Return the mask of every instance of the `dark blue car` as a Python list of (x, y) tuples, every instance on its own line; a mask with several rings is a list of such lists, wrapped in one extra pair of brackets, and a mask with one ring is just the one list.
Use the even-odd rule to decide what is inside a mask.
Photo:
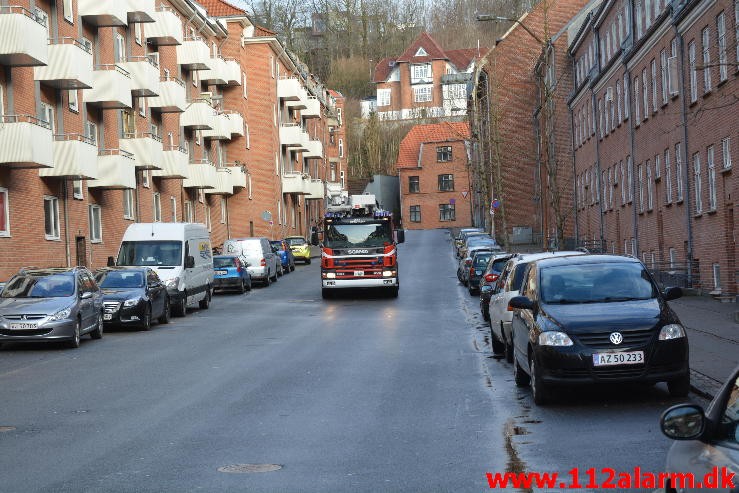
[(218, 255), (213, 257), (213, 263), (215, 272), (214, 279), (214, 290), (235, 290), (242, 294), (246, 291), (252, 289), (251, 277), (247, 269), (248, 265), (244, 258), (238, 255)]
[(288, 243), (284, 240), (271, 240), (270, 242), (274, 249), (276, 249), (276, 252), (280, 257), (284, 273), (291, 272), (295, 270), (295, 258), (293, 253)]

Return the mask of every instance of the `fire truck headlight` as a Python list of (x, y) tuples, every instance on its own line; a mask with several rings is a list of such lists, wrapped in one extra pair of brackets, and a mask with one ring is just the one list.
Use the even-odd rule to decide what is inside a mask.
[(383, 277), (393, 277), (394, 273), (393, 271), (383, 271)]
[(331, 273), (325, 273), (325, 278), (330, 279), (335, 279), (337, 274), (329, 272)]

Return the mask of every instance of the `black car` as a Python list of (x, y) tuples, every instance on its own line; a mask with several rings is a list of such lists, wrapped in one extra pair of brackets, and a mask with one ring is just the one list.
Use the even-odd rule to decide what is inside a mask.
[(100, 269), (95, 272), (95, 278), (103, 293), (103, 320), (105, 324), (123, 326), (134, 326), (143, 330), (150, 330), (153, 318), (158, 319), (159, 323), (166, 324), (170, 322), (170, 302), (166, 288), (154, 270), (146, 267), (109, 267)]
[(487, 267), (489, 261), (494, 254), (494, 252), (487, 250), (481, 250), (473, 253), (471, 257), (471, 263), (469, 267), (469, 271), (467, 277), (467, 285), (470, 295), (478, 294), (480, 281), (483, 274)]
[(520, 295), (509, 300), (509, 306), (515, 309), (512, 324), (514, 378), (517, 386), (531, 385), (535, 403), (544, 404), (551, 398), (551, 386), (611, 382), (666, 382), (671, 396), (685, 396), (689, 392), (690, 384), (688, 357), (688, 343), (685, 329), (666, 302), (682, 295), (680, 288), (668, 288), (661, 292), (643, 264), (635, 258), (610, 255), (580, 255), (582, 256), (548, 258), (532, 262), (524, 275)]
[(493, 288), (500, 276), (507, 261), (514, 256), (514, 254), (504, 253), (498, 253), (491, 256), (479, 280), (480, 308), (484, 320), (489, 322), (489, 304)]

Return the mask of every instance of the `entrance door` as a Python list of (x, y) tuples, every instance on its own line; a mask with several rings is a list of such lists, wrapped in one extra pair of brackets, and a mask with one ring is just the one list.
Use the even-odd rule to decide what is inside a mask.
[(77, 236), (75, 240), (76, 240), (76, 266), (87, 266), (86, 247), (86, 242), (84, 236)]

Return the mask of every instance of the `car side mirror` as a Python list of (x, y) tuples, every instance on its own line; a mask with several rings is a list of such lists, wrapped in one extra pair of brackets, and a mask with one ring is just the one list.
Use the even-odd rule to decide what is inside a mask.
[(194, 256), (187, 256), (185, 260), (185, 268), (194, 268), (195, 266)]
[(396, 239), (396, 244), (400, 244), (405, 242), (405, 231), (403, 230), (397, 230), (395, 231)]
[(534, 302), (526, 296), (517, 296), (512, 298), (511, 299), (508, 305), (509, 309), (528, 309), (530, 310), (534, 308)]
[(663, 297), (666, 301), (670, 301), (679, 298), (683, 296), (683, 290), (679, 287), (666, 287), (663, 293)]
[(692, 404), (681, 404), (668, 408), (662, 415), (660, 419), (660, 426), (663, 434), (672, 439), (677, 440), (692, 440), (697, 439), (703, 434), (706, 424), (706, 419), (703, 409), (699, 406)]
[(82, 292), (80, 296), (80, 299), (83, 300), (89, 299), (93, 297), (93, 293), (89, 291), (85, 291), (87, 292)]
[(115, 266), (115, 258), (112, 256), (108, 256), (107, 261), (107, 265), (108, 267), (112, 267)]

